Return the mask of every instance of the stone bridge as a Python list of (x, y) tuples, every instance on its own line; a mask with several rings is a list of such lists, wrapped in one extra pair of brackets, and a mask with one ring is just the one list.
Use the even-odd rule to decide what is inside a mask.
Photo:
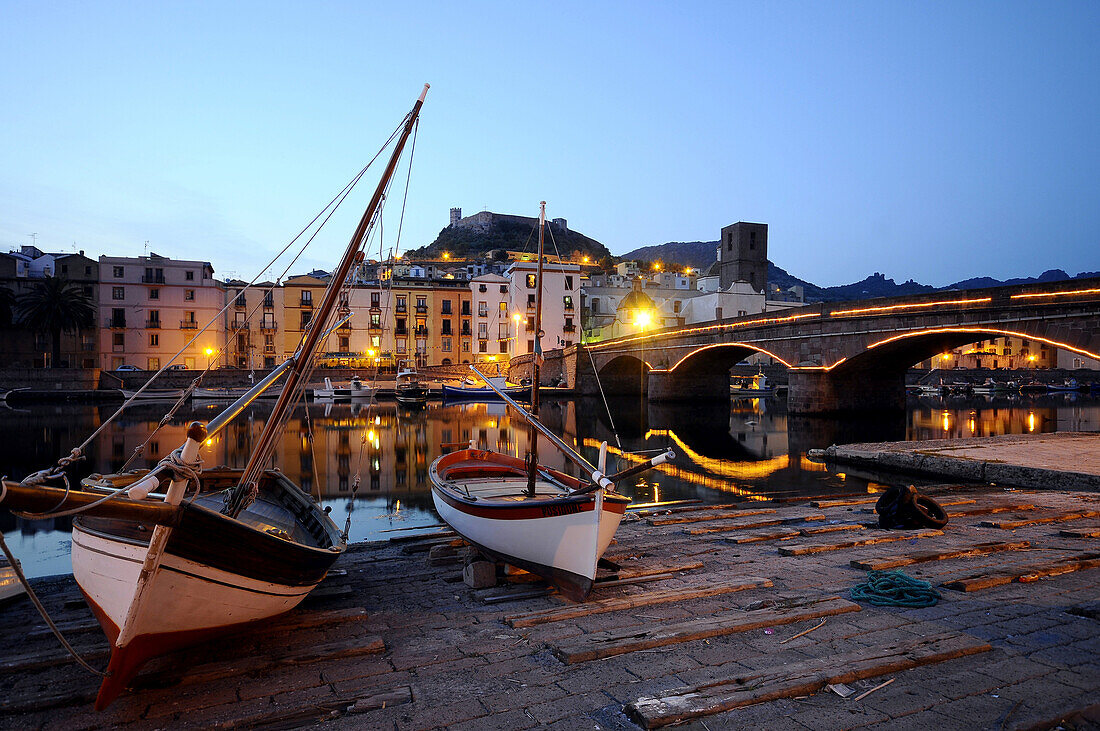
[[(1009, 336), (1026, 338), (1100, 360), (1100, 277), (1052, 283), (930, 293), (925, 295), (822, 304), (641, 334), (549, 353), (545, 374), (585, 393), (598, 394), (595, 373), (607, 394), (646, 394), (652, 401), (727, 398), (730, 367), (756, 353), (766, 353), (789, 369), (788, 410), (797, 414), (904, 406), (904, 375), (913, 364), (957, 347), (987, 339)], [(512, 371), (529, 368), (526, 358), (516, 358), (511, 365)]]

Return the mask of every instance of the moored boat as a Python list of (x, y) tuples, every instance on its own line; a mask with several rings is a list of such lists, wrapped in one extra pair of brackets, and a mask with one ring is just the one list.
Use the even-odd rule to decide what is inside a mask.
[(315, 400), (321, 400), (344, 401), (369, 399), (374, 394), (374, 389), (364, 383), (359, 376), (353, 376), (346, 386), (335, 386), (327, 375), (324, 379), (324, 387), (313, 389), (313, 396)]
[(398, 403), (409, 406), (418, 406), (426, 403), (429, 395), (429, 388), (419, 380), (418, 373), (414, 367), (403, 362), (400, 366), (396, 379), (395, 392), (395, 397)]
[[(443, 399), (453, 401), (496, 401), (501, 399), (495, 390), (487, 386), (480, 385), (472, 379), (467, 378), (458, 384), (443, 383), (442, 387)], [(508, 383), (505, 376), (487, 376), (486, 378), (500, 391), (514, 398), (523, 398), (528, 395), (530, 390), (529, 386)]]
[(775, 392), (775, 386), (769, 383), (766, 376), (762, 371), (748, 378), (739, 378), (738, 381), (730, 386), (730, 393), (735, 396), (755, 396), (771, 394)]
[[(323, 578), (346, 547), (346, 538), (319, 503), (270, 464), (293, 405), (299, 402), (321, 341), (348, 319), (344, 317), (324, 331), (349, 274), (371, 232), (396, 164), (415, 124), (428, 85), (391, 139), (394, 147), (388, 165), (321, 297), (310, 327), (304, 330), (295, 354), (205, 425), (196, 421), (188, 426), (186, 442), (152, 469), (107, 476), (91, 475), (73, 489), (69, 473), (78, 464), (92, 438), (59, 459), (57, 465), (19, 481), (0, 481), (0, 507), (32, 519), (50, 519), (74, 514), (72, 544), (73, 575), (111, 643), (111, 657), (95, 703), (98, 710), (108, 706), (150, 657), (278, 615), (297, 606)], [(201, 470), (200, 451), (206, 440), (219, 432), (281, 378), (284, 385), (243, 469)]]

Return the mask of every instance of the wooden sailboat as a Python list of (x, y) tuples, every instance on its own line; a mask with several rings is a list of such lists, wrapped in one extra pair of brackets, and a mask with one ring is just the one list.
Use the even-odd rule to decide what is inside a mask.
[[(364, 243), (427, 91), (427, 85), (402, 127), (386, 170), (337, 268), (295, 355), (280, 366), (208, 424), (191, 423), (184, 446), (153, 470), (84, 480), (79, 490), (46, 484), (62, 477), (62, 468), (19, 483), (4, 481), (0, 487), (0, 508), (36, 513), (83, 509), (73, 523), (72, 558), (75, 579), (113, 646), (108, 670), (96, 700), (96, 709), (106, 708), (149, 658), (287, 611), (299, 604), (317, 585), (346, 547), (346, 539), (319, 504), (277, 470), (266, 469), (291, 408), (299, 400), (313, 357), (324, 337), (323, 326), (335, 309), (339, 291)], [(247, 405), (285, 375), (285, 383), (245, 468), (219, 469), (197, 474), (201, 444), (240, 414)], [(188, 485), (201, 481), (201, 489), (185, 500)]]
[[(598, 563), (614, 536), (630, 499), (614, 491), (615, 482), (636, 474), (673, 457), (671, 451), (609, 477), (605, 476), (606, 442), (601, 449), (600, 465), (594, 466), (537, 421), (543, 268), (543, 237), (545, 202), (540, 205), (535, 327), (536, 336), (531, 391), (531, 412), (527, 411), (487, 377), (471, 367), (495, 393), (526, 420), (530, 428), (530, 451), (526, 460), (472, 446), (437, 458), (429, 470), (435, 510), (456, 532), (487, 555), (540, 576), (557, 586), (565, 596), (580, 601), (587, 597), (594, 584)], [(538, 437), (540, 433), (568, 459), (581, 467), (584, 477), (577, 478), (538, 463)]]

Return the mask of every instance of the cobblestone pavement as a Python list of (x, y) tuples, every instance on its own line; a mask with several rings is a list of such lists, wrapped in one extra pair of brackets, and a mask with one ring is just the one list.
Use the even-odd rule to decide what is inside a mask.
[[(622, 566), (619, 583), (599, 586), (583, 610), (517, 576), (492, 589), (472, 590), (461, 581), (462, 550), (449, 536), (353, 546), (315, 597), (283, 620), (149, 665), (131, 690), (102, 714), (91, 711), (97, 680), (65, 659), (26, 600), (2, 608), (0, 623), (0, 728), (290, 727), (313, 724), (369, 729), (631, 729), (668, 720), (638, 712), (645, 699), (719, 699), (694, 707), (686, 729), (1043, 728), (1068, 718), (1067, 727), (1095, 728), (1100, 697), (1100, 570), (1088, 557), (1098, 555), (1100, 497), (1092, 493), (940, 486), (926, 489), (954, 515), (942, 533), (925, 535), (876, 529), (872, 497), (821, 502), (741, 503), (736, 507), (775, 511), (740, 517), (718, 509), (628, 516), (607, 556)], [(854, 565), (925, 556), (899, 569), (938, 586), (943, 599), (933, 607), (913, 609), (850, 605), (847, 592), (867, 574)], [(69, 577), (36, 582), (49, 608), (95, 665), (104, 666), (106, 645)], [(972, 654), (923, 656), (907, 668), (868, 658), (898, 646), (897, 657), (918, 657), (907, 649), (938, 639), (965, 645)], [(820, 686), (857, 666), (866, 668), (847, 699)], [(942, 585), (985, 576), (1001, 583), (963, 592)], [(973, 555), (933, 560), (926, 556), (979, 546), (997, 545)], [(892, 682), (856, 701), (857, 696), (892, 678)], [(809, 619), (815, 607), (834, 607)]]

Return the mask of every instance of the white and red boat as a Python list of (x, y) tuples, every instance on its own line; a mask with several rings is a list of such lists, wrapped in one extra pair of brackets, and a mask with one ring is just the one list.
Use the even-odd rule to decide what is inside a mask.
[[(346, 539), (319, 503), (280, 472), (268, 468), (291, 409), (300, 399), (318, 347), (347, 317), (322, 333), (322, 328), (336, 312), (337, 299), (353, 265), (358, 259), (402, 150), (414, 126), (428, 86), (400, 126), (391, 159), (321, 299), (313, 320), (316, 326), (305, 330), (296, 353), (209, 423), (191, 423), (185, 444), (153, 469), (84, 479), (79, 488), (70, 489), (67, 472), (82, 455), (79, 447), (57, 464), (20, 482), (0, 481), (0, 507), (34, 519), (74, 514), (72, 538), (73, 575), (112, 645), (111, 658), (95, 704), (98, 710), (108, 706), (149, 658), (274, 616), (294, 608), (314, 589), (346, 547)], [(284, 375), (283, 387), (245, 468), (201, 471), (199, 454), (204, 441), (218, 432)], [(195, 493), (183, 500), (190, 486)]]
[[(490, 378), (470, 366), (495, 394), (520, 414), (530, 427), (528, 459), (471, 447), (439, 457), (432, 463), (429, 473), (435, 510), (453, 530), (489, 557), (536, 574), (557, 586), (564, 595), (578, 601), (585, 599), (594, 585), (598, 563), (612, 540), (630, 499), (614, 491), (614, 482), (636, 474), (673, 457), (671, 451), (609, 477), (605, 476), (606, 442), (601, 449), (598, 467), (591, 464), (537, 420), (541, 321), (541, 293), (545, 205), (540, 204), (535, 326), (536, 339), (534, 351), (530, 412), (524, 409)], [(537, 447), (540, 434), (589, 477), (579, 479), (538, 463)]]

